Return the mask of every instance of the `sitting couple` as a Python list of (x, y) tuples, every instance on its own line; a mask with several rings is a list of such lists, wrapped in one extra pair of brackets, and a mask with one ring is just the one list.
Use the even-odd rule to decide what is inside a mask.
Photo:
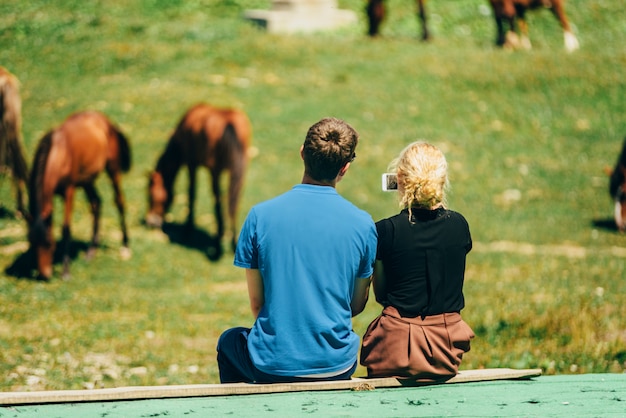
[(463, 354), (469, 350), (473, 331), (459, 316), (464, 306), (463, 286), (466, 255), (472, 246), (468, 224), (461, 214), (444, 208), (444, 191), (447, 181), (447, 163), (440, 149), (425, 143), (414, 143), (405, 148), (392, 165), (397, 174), (401, 213), (375, 223), (369, 214), (359, 209), (338, 194), (335, 187), (349, 169), (356, 156), (358, 133), (342, 120), (326, 118), (313, 125), (308, 131), (300, 152), (304, 165), (303, 181), (284, 194), (256, 205), (250, 211), (242, 227), (233, 264), (245, 268), (251, 309), (256, 320), (251, 328), (238, 327), (227, 330), (220, 336), (216, 349), (221, 383), (273, 383), (350, 379), (356, 369), (360, 338), (352, 329), (352, 317), (362, 312), (367, 302), (371, 282), (377, 300), (385, 309), (369, 326), (363, 338), (360, 363), (367, 368), (368, 377), (396, 377), (428, 382), (448, 379), (457, 373)]

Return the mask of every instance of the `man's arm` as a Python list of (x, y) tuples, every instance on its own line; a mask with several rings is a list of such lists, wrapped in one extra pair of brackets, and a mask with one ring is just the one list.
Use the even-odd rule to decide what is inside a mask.
[(369, 291), (371, 280), (371, 276), (368, 278), (357, 278), (356, 281), (352, 297), (351, 304), (352, 316), (355, 316), (362, 312), (365, 307), (369, 297)]
[(246, 274), (249, 297), (251, 310), (253, 315), (256, 320), (260, 311), (264, 304), (264, 287), (262, 277), (260, 271), (257, 269), (246, 269)]

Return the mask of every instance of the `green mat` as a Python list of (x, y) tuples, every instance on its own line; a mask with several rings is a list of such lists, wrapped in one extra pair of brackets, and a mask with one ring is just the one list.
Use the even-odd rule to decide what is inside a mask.
[(400, 386), (368, 388), (360, 382), (350, 389), (294, 391), (232, 395), (218, 395), (149, 399), (126, 401), (99, 401), (21, 405), (11, 405), (0, 408), (0, 417), (217, 417), (308, 416), (312, 414), (327, 417), (394, 417), (441, 416), (468, 417), (535, 416), (599, 417), (626, 417), (626, 374), (587, 374), (583, 375), (567, 375), (473, 381), (413, 387)]

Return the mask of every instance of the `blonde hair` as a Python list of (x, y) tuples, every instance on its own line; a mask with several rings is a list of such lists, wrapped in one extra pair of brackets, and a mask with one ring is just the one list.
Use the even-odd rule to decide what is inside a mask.
[(419, 141), (408, 145), (390, 165), (390, 171), (397, 173), (398, 177), (399, 203), (402, 208), (408, 208), (411, 217), (411, 209), (416, 207), (428, 209), (446, 205), (445, 198), (445, 193), (448, 187), (447, 168), (447, 162), (442, 150), (428, 143)]

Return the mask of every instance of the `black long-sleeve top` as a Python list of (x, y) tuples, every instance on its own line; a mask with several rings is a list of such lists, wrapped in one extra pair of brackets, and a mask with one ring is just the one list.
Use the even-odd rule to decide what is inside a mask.
[(442, 208), (430, 210), (413, 208), (411, 220), (406, 209), (392, 217), (380, 220), (376, 225), (378, 237), (377, 259), (382, 261), (385, 279), (383, 294), (376, 294), (376, 299), (385, 306), (392, 305), (397, 308), (401, 315), (414, 317), (461, 311), (464, 307), (463, 285), (467, 254), (473, 247), (468, 223), (460, 213)]

